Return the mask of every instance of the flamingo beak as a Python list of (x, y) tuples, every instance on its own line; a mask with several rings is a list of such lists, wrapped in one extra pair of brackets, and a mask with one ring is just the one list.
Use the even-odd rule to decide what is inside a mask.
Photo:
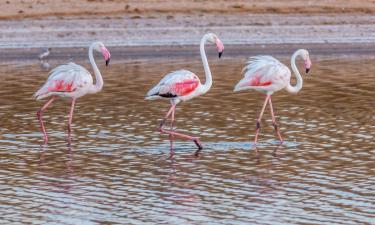
[(224, 46), (220, 39), (218, 37), (217, 39), (216, 37), (215, 42), (218, 52), (218, 56), (220, 59), (222, 55), (224, 50)]
[(101, 48), (101, 52), (105, 60), (106, 66), (108, 66), (110, 61), (110, 57), (111, 57), (110, 53), (104, 46)]
[(305, 62), (306, 74), (308, 74), (311, 68), (312, 64), (310, 59), (308, 57), (306, 61), (305, 59)]

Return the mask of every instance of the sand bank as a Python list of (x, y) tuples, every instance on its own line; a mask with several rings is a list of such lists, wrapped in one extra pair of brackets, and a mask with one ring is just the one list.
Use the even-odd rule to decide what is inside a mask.
[(62, 1), (50, 0), (0, 0), (2, 8), (0, 19), (29, 18), (39, 18), (49, 16), (72, 16), (103, 15), (112, 16), (117, 14), (122, 15), (128, 13), (150, 14), (151, 13), (191, 13), (195, 12), (210, 13), (236, 13), (240, 12), (255, 13), (368, 13), (370, 14), (375, 12), (375, 2), (368, 0), (266, 0), (236, 0), (232, 1), (222, 0), (206, 1), (208, 0), (197, 0), (193, 1), (189, 0), (130, 0), (66, 0)]
[(0, 49), (20, 49), (40, 48), (87, 47), (93, 40), (100, 40), (109, 46), (135, 47), (140, 46), (170, 46), (197, 45), (202, 35), (207, 32), (217, 33), (226, 45), (313, 44), (370, 44), (375, 43), (375, 26), (374, 1), (365, 1), (361, 0), (353, 1), (336, 0), (306, 1), (297, 0), (287, 1), (175, 1), (135, 1), (75, 0), (57, 1), (47, 0), (25, 1), (0, 1), (4, 9), (0, 16)]

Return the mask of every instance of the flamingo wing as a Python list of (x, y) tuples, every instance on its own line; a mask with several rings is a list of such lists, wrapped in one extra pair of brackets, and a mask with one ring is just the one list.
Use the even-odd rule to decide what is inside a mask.
[(46, 82), (34, 95), (37, 99), (40, 99), (46, 97), (54, 93), (60, 93), (62, 92), (67, 93), (71, 93), (78, 90), (78, 89), (86, 87), (93, 84), (93, 80), (91, 74), (83, 67), (74, 63), (68, 63), (70, 64), (62, 65), (57, 67), (51, 71), (48, 78)]
[(200, 82), (199, 78), (193, 73), (187, 70), (179, 70), (170, 73), (165, 76), (161, 81), (146, 94), (146, 99), (152, 99), (155, 97), (173, 98), (190, 94), (192, 92), (199, 86)]
[(242, 71), (244, 78), (240, 80), (240, 81), (235, 87), (234, 91), (238, 91), (246, 89), (261, 89), (263, 88), (270, 89), (269, 86), (277, 87), (284, 83), (290, 76), (290, 70), (283, 64), (276, 59), (271, 56), (257, 56), (255, 57), (251, 57)]

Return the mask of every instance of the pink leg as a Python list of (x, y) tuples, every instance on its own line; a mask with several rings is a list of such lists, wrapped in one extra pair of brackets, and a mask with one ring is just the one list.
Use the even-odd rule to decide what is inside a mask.
[(170, 115), (174, 110), (176, 106), (177, 105), (172, 105), (171, 107), (162, 121), (159, 126), (158, 130), (160, 131), (162, 128), (164, 124), (169, 117)]
[(72, 100), (71, 107), (69, 115), (68, 124), (68, 143), (70, 146), (71, 142), (71, 127), (73, 115), (74, 108), (76, 99), (73, 98)]
[(281, 143), (283, 142), (283, 139), (280, 133), (280, 131), (278, 127), (278, 124), (277, 124), (273, 109), (271, 98), (270, 96), (269, 101), (269, 102), (272, 118), (272, 123), (276, 132)]
[(260, 124), (264, 111), (269, 99), (270, 99), (270, 95), (267, 95), (267, 96), (265, 100), (261, 111), (256, 124), (256, 132), (254, 142), (255, 146), (256, 145), (258, 138), (258, 137), (260, 130), (260, 126), (261, 128)]
[(55, 99), (54, 95), (46, 104), (45, 102), (45, 105), (37, 111), (37, 117), (40, 123), (41, 130), (44, 136), (44, 144), (47, 144), (48, 142), (48, 138), (45, 128), (42, 118), (42, 115), (44, 111)]
[[(171, 126), (170, 124), (171, 128), (170, 131), (173, 132), (174, 125), (174, 121), (175, 107), (172, 111), (171, 116)], [(174, 138), (173, 134), (171, 134), (169, 135), (170, 143), (170, 147), (172, 151), (173, 149), (173, 142)]]
[(191, 136), (176, 132), (172, 131), (173, 130), (169, 131), (163, 129), (163, 126), (165, 122), (169, 117), (171, 113), (175, 113), (174, 112), (176, 105), (172, 105), (170, 109), (167, 113), (165, 117), (161, 123), (158, 130), (159, 130), (160, 133), (163, 133), (168, 134), (174, 136), (179, 136), (179, 137), (187, 139), (193, 141), (197, 145), (198, 149), (203, 149), (203, 148), (200, 142), (199, 138)]

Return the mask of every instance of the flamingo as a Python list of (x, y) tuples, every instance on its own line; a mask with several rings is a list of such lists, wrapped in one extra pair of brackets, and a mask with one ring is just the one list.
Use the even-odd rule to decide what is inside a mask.
[[(208, 42), (216, 45), (219, 58), (221, 57), (224, 47), (220, 39), (214, 33), (207, 33), (202, 38), (200, 44), (200, 53), (205, 73), (205, 84), (201, 83), (197, 75), (190, 71), (184, 69), (175, 71), (168, 74), (155, 86), (151, 89), (150, 89), (146, 95), (146, 100), (163, 99), (169, 99), (171, 106), (167, 112), (158, 129), (160, 133), (169, 134), (171, 151), (173, 148), (173, 142), (172, 137), (175, 135), (192, 141), (195, 143), (199, 150), (203, 149), (202, 145), (198, 137), (195, 137), (173, 131), (173, 125), (175, 117), (175, 111), (177, 104), (183, 101), (187, 101), (208, 92), (212, 85), (212, 77), (205, 51), (205, 43)], [(171, 130), (166, 130), (163, 128), (164, 124), (169, 117), (171, 118)]]
[(46, 50), (40, 54), (38, 58), (39, 58), (41, 68), (45, 70), (48, 70), (50, 68), (50, 64), (44, 60), (50, 55), (51, 51), (51, 48), (46, 48), (48, 49), (44, 49)]
[(301, 90), (303, 83), (302, 78), (298, 70), (295, 62), (298, 55), (303, 58), (307, 75), (310, 69), (312, 64), (307, 50), (303, 49), (299, 49), (291, 56), (291, 66), (296, 78), (297, 82), (295, 86), (290, 85), (291, 72), (289, 68), (271, 56), (259, 56), (251, 57), (242, 71), (244, 78), (235, 86), (234, 91), (235, 92), (249, 89), (259, 91), (266, 94), (265, 100), (259, 116), (256, 123), (256, 132), (254, 141), (254, 145), (257, 145), (258, 136), (261, 128), (260, 123), (267, 103), (269, 103), (272, 119), (272, 123), (280, 141), (280, 143), (283, 143), (283, 139), (280, 133), (276, 120), (272, 104), (271, 97), (273, 93), (284, 89), (288, 92), (293, 94), (297, 93)]
[(45, 51), (41, 53), (38, 58), (39, 58), (40, 62), (41, 61), (49, 56), (51, 51), (51, 48), (48, 48), (44, 50)]
[(42, 118), (42, 114), (46, 109), (57, 97), (70, 98), (72, 99), (68, 122), (68, 140), (70, 145), (71, 135), (71, 126), (76, 99), (85, 95), (100, 92), (103, 86), (103, 80), (100, 72), (94, 60), (93, 53), (94, 50), (102, 54), (106, 62), (106, 66), (108, 66), (110, 59), (110, 53), (106, 48), (102, 42), (93, 42), (89, 48), (88, 55), (95, 74), (96, 83), (93, 85), (93, 79), (89, 71), (88, 71), (83, 67), (72, 62), (67, 64), (58, 66), (51, 71), (46, 82), (33, 96), (38, 100), (52, 96), (37, 112), (37, 117), (40, 123), (41, 130), (44, 136), (44, 144), (48, 144), (48, 138)]

